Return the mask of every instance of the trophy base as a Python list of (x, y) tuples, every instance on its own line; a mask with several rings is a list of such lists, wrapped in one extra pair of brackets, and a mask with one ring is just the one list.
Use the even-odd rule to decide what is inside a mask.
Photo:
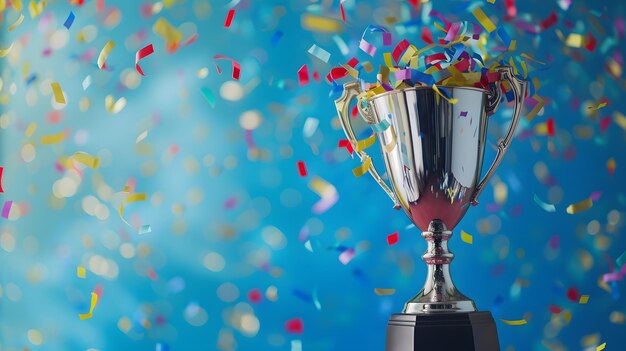
[(410, 314), (393, 314), (388, 322), (386, 342), (386, 351), (500, 351), (496, 326), (491, 313), (486, 311), (458, 313)]

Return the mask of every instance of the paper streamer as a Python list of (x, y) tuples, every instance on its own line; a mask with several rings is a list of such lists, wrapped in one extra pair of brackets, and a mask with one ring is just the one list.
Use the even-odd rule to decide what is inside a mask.
[(473, 239), (472, 235), (468, 233), (463, 230), (461, 230), (461, 240), (466, 243), (471, 245), (472, 243), (473, 245)]
[(52, 82), (51, 85), (55, 101), (60, 104), (66, 104), (66, 101), (64, 97), (63, 92), (58, 82)]
[(20, 13), (20, 15), (18, 19), (12, 24), (8, 27), (8, 31), (10, 32), (14, 30), (16, 28), (23, 22), (24, 18), (25, 18), (23, 14)]
[[(240, 63), (235, 60), (229, 57), (222, 55), (216, 55), (212, 58), (215, 60), (227, 60), (231, 62), (232, 64), (232, 78), (239, 81), (241, 69)], [(222, 72), (218, 70), (218, 74)], [(216, 65), (219, 70), (219, 66)]]
[(78, 162), (87, 166), (93, 169), (97, 169), (99, 165), (99, 158), (88, 154), (89, 153), (81, 152), (77, 152), (71, 157)]
[(11, 200), (7, 200), (4, 204), (2, 209), (1, 216), (6, 219), (8, 219), (12, 205), (13, 201)]
[(574, 204), (570, 204), (565, 211), (569, 214), (573, 214), (590, 209), (593, 205), (593, 200), (590, 198), (586, 199)]
[(329, 59), (330, 59), (331, 55), (329, 52), (318, 46), (314, 44), (309, 48), (308, 53), (310, 54), (317, 58), (323, 62), (328, 63)]
[(66, 20), (63, 25), (69, 30), (73, 23), (75, 18), (75, 16), (71, 10)]
[(99, 55), (97, 62), (99, 68), (102, 70), (108, 57), (111, 51), (115, 46), (115, 42), (111, 40), (109, 40), (105, 46), (104, 46)]
[(130, 227), (132, 227), (128, 221), (124, 218), (124, 209), (125, 205), (127, 205), (131, 203), (144, 201), (148, 198), (147, 197), (146, 193), (135, 193), (128, 195), (125, 200), (121, 203), (119, 208), (118, 213), (120, 217), (123, 221), (125, 223)]
[(135, 67), (137, 72), (143, 76), (145, 76), (144, 72), (143, 71), (139, 65), (138, 62), (144, 58), (154, 53), (153, 45), (151, 44), (150, 44), (137, 51), (135, 61)]
[(480, 7), (478, 7), (471, 12), (474, 16), (483, 27), (490, 33), (496, 29), (495, 25), (493, 23), (486, 15)]
[(386, 288), (374, 288), (374, 291), (376, 295), (381, 296), (386, 296), (395, 294), (396, 289)]
[(510, 320), (500, 319), (500, 321), (508, 325), (517, 326), (528, 324), (526, 323), (528, 322), (524, 319), (518, 320)]
[(56, 144), (61, 142), (64, 141), (66, 135), (64, 131), (60, 133), (56, 134), (45, 135), (41, 137), (41, 143), (45, 145), (52, 144)]
[(371, 136), (366, 139), (361, 140), (357, 141), (355, 149), (357, 152), (362, 151), (370, 147), (375, 143), (376, 139), (376, 135), (372, 134)]
[(437, 86), (438, 85), (434, 84), (433, 83), (432, 88), (437, 94), (437, 96), (441, 97), (445, 100), (452, 104), (456, 104), (458, 101), (458, 99), (454, 98), (449, 98), (444, 95)]
[(352, 171), (355, 177), (360, 177), (366, 173), (368, 172), (372, 165), (372, 162), (371, 157), (367, 157), (363, 163), (359, 166), (353, 169)]
[(98, 301), (98, 295), (94, 292), (92, 292), (91, 295), (91, 300), (89, 312), (85, 314), (79, 314), (79, 316), (80, 320), (83, 320), (91, 318), (92, 316), (93, 311)]

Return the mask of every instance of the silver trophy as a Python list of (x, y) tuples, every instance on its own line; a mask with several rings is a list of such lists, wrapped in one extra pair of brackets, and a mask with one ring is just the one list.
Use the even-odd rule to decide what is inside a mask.
[[(501, 80), (492, 84), (490, 90), (471, 87), (445, 87), (449, 97), (458, 100), (454, 104), (438, 95), (430, 86), (419, 86), (386, 92), (367, 99), (359, 99), (357, 105), (361, 116), (367, 123), (390, 126), (377, 134), (391, 187), (383, 180), (373, 164), (368, 171), (392, 200), (397, 208), (402, 208), (415, 225), (423, 231), (422, 236), (429, 246), (422, 257), (428, 268), (425, 285), (418, 294), (406, 303), (401, 314), (392, 315), (387, 328), (386, 351), (447, 350), (477, 350), (484, 351), (499, 350), (497, 332), (493, 318), (488, 311), (479, 312), (471, 299), (463, 295), (452, 282), (449, 266), (455, 255), (447, 248), (453, 230), (471, 205), (476, 205), (479, 196), (501, 162), (518, 126), (527, 83), (515, 77), (511, 67), (496, 68)], [(497, 155), (484, 177), (480, 179), (486, 140), (488, 119), (497, 109), (502, 98), (501, 87), (505, 82), (514, 96), (514, 111), (508, 132), (498, 144)], [(335, 102), (343, 129), (348, 139), (354, 145), (358, 145), (348, 110), (351, 101), (361, 94), (358, 82), (344, 84), (343, 95)], [(368, 154), (364, 150), (355, 150), (362, 162), (368, 161)]]

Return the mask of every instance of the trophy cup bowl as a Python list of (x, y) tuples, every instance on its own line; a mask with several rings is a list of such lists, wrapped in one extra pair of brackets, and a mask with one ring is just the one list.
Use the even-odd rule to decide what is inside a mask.
[[(497, 332), (493, 318), (488, 311), (477, 311), (475, 303), (457, 290), (451, 279), (449, 265), (455, 256), (448, 250), (447, 242), (452, 235), (451, 231), (464, 216), (470, 205), (476, 205), (478, 197), (499, 165), (513, 137), (518, 123), (527, 84), (514, 75), (511, 67), (503, 66), (495, 69), (501, 76), (488, 90), (472, 87), (445, 87), (450, 99), (456, 99), (456, 103), (441, 97), (429, 86), (419, 86), (389, 91), (365, 100), (357, 82), (345, 84), (343, 95), (335, 102), (343, 129), (362, 162), (368, 161), (368, 154), (359, 148), (348, 111), (351, 100), (358, 97), (357, 106), (361, 116), (369, 124), (389, 124), (387, 128), (377, 133), (391, 188), (381, 177), (373, 164), (368, 171), (393, 201), (397, 209), (401, 208), (421, 231), (429, 246), (422, 257), (428, 268), (425, 285), (418, 294), (406, 303), (402, 313), (392, 315), (387, 328), (386, 351), (447, 350), (475, 350), (486, 351), (499, 350)], [(514, 96), (514, 111), (508, 131), (499, 143), (495, 159), (481, 180), (481, 170), (486, 141), (488, 119), (500, 105), (503, 84)]]

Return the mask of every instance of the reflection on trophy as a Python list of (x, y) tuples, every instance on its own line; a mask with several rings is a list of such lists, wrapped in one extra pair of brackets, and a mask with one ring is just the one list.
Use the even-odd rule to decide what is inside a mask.
[[(416, 226), (423, 231), (422, 236), (429, 246), (422, 257), (428, 268), (425, 285), (419, 293), (406, 303), (402, 313), (392, 315), (387, 328), (386, 351), (478, 350), (483, 351), (499, 350), (497, 331), (492, 315), (487, 311), (478, 311), (473, 301), (461, 293), (452, 282), (449, 266), (454, 257), (447, 244), (453, 229), (462, 218), (471, 204), (476, 206), (478, 197), (499, 165), (511, 141), (518, 124), (527, 83), (514, 76), (511, 67), (498, 67), (500, 78), (489, 90), (471, 87), (445, 87), (450, 99), (443, 99), (431, 86), (418, 86), (385, 92), (359, 101), (357, 105), (361, 115), (367, 123), (388, 126), (377, 134), (391, 187), (382, 179), (365, 151), (358, 147), (348, 111), (351, 100), (360, 95), (361, 91), (357, 82), (345, 84), (343, 95), (335, 101), (342, 126), (349, 140), (353, 144), (361, 161), (369, 165), (368, 171), (394, 202), (397, 208), (402, 208)], [(499, 141), (496, 158), (481, 180), (481, 170), (486, 141), (488, 117), (496, 111), (502, 96), (502, 85), (512, 94), (515, 105), (508, 133)]]

